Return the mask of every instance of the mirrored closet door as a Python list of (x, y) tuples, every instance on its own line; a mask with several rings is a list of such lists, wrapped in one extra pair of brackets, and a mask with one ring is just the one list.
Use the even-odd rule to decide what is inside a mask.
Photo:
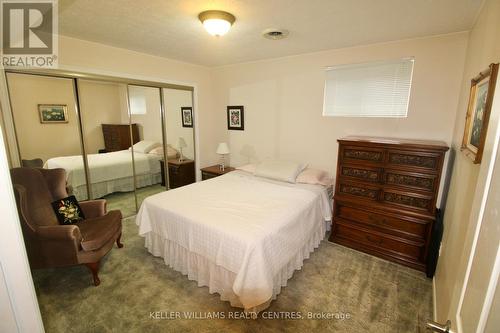
[(80, 132), (80, 125), (74, 80), (70, 78), (64, 78), (38, 75), (7, 73), (6, 77), (9, 91), (10, 102), (21, 166), (29, 167), (62, 168), (68, 169), (67, 182), (68, 191), (76, 196), (79, 201), (88, 199), (86, 175), (85, 171)]
[(157, 193), (165, 191), (166, 187), (162, 181), (164, 152), (164, 147), (162, 131), (162, 103), (160, 93), (160, 88), (134, 85), (128, 85), (127, 89), (129, 104), (130, 120), (133, 127), (138, 131), (140, 140), (139, 143), (133, 146), (136, 192), (139, 207), (144, 199), (144, 198)]
[(192, 103), (192, 91), (169, 88), (162, 88), (162, 94), (165, 110), (165, 117), (164, 136), (166, 139), (166, 143), (168, 162), (168, 188), (172, 189), (190, 184), (196, 182), (195, 173), (195, 151), (194, 128), (194, 117)]
[(78, 87), (80, 108), (85, 145), (85, 150), (88, 163), (91, 199), (103, 198), (107, 200), (107, 206), (109, 210), (117, 209), (121, 210), (123, 216), (130, 216), (136, 213), (134, 172), (131, 146), (139, 141), (138, 128), (131, 127), (127, 101), (127, 86), (121, 83), (104, 81), (78, 79)]
[(142, 81), (134, 85), (125, 79), (66, 74), (60, 76), (48, 73), (42, 74), (7, 72), (7, 80), (19, 156), (24, 167), (62, 168), (66, 170), (68, 191), (79, 200), (105, 198), (109, 209), (119, 209), (124, 217), (134, 215), (146, 197), (195, 182), (195, 154), (193, 96), (191, 87), (148, 84)]

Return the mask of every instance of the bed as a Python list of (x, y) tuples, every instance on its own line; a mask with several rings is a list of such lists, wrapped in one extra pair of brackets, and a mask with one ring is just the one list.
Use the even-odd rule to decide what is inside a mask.
[(197, 281), (199, 286), (208, 286), (209, 292), (220, 294), (221, 300), (229, 301), (231, 305), (255, 313), (267, 308), (296, 270), (301, 268), (304, 261), (324, 237), (331, 218), (331, 205), (325, 185), (295, 184), (258, 177), (250, 173), (237, 170), (222, 176), (151, 196), (145, 199), (136, 218), (139, 234), (145, 238), (145, 246), (152, 255), (164, 258), (165, 264)]
[[(91, 183), (92, 197), (96, 199), (115, 192), (126, 192), (134, 190), (134, 183), (131, 151), (127, 150), (98, 154), (87, 154)], [(87, 199), (87, 192), (85, 175), (82, 155), (78, 156), (68, 156), (52, 158), (45, 163), (44, 168), (62, 168), (66, 170), (67, 178), (67, 184), (72, 188), (72, 192), (78, 200), (83, 200)], [(163, 156), (155, 154), (147, 154), (138, 152), (134, 152), (137, 186), (139, 188), (156, 184), (161, 183), (161, 173), (159, 159)]]

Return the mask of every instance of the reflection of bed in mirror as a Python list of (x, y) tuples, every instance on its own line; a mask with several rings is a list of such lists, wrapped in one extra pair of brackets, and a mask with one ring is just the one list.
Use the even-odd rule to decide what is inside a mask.
[[(134, 190), (133, 168), (131, 163), (132, 159), (132, 153), (128, 149), (114, 152), (98, 154), (88, 154), (87, 157), (89, 166), (92, 194), (92, 198), (99, 198), (112, 193), (119, 192), (128, 192)], [(87, 200), (87, 192), (84, 167), (82, 156), (65, 156), (52, 158), (47, 161), (44, 166), (46, 168), (62, 168), (66, 170), (67, 176), (67, 183), (72, 189), (73, 194), (80, 200)], [(163, 154), (151, 153), (143, 153), (134, 151), (134, 154), (137, 188), (140, 188), (161, 183), (161, 173), (159, 160), (163, 158)], [(174, 158), (178, 155), (177, 151), (168, 147), (168, 158)]]

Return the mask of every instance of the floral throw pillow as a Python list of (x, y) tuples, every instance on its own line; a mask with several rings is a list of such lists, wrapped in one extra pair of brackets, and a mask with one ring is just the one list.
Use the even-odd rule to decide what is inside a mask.
[(74, 195), (72, 195), (67, 197), (53, 202), (52, 206), (60, 224), (65, 225), (73, 224), (81, 220), (85, 219), (83, 212), (80, 207), (77, 200)]

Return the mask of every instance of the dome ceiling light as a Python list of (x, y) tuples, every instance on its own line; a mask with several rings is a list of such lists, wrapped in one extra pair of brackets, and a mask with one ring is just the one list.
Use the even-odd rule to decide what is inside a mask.
[(216, 36), (221, 36), (225, 34), (229, 31), (231, 26), (235, 21), (235, 16), (229, 13), (224, 11), (215, 10), (203, 11), (205, 12), (200, 13), (198, 17), (209, 34)]

